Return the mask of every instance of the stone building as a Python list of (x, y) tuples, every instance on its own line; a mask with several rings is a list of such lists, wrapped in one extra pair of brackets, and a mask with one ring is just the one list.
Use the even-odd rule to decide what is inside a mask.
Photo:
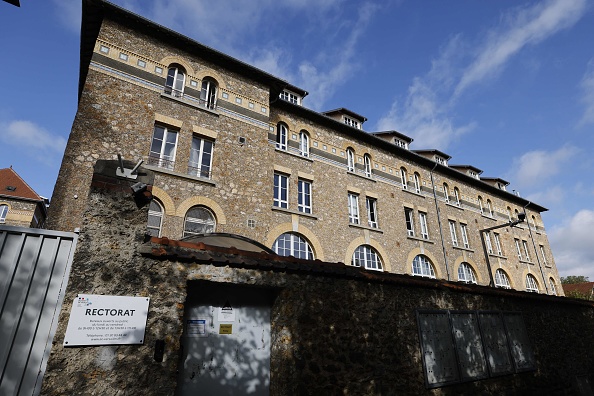
[(0, 224), (23, 227), (40, 228), (44, 227), (47, 214), (47, 208), (48, 200), (40, 196), (10, 167), (8, 168), (0, 169)]
[[(482, 177), (482, 171), (473, 165), (455, 165), (449, 155), (438, 150), (412, 150), (412, 138), (396, 131), (365, 132), (366, 117), (344, 108), (319, 113), (305, 107), (307, 91), (109, 3), (96, 0), (84, 0), (79, 91), (79, 105), (53, 195), (49, 224), (53, 229), (70, 230), (81, 226), (94, 165), (98, 159), (116, 159), (118, 154), (130, 162), (144, 161), (143, 167), (156, 173), (146, 228), (150, 235), (175, 239), (204, 233), (219, 232), (244, 236), (275, 250), (278, 254), (358, 266), (371, 270), (503, 287), (552, 294), (563, 293), (541, 216), (545, 208), (507, 191), (508, 182), (496, 177)], [(525, 213), (527, 220), (512, 227), (507, 225)]]

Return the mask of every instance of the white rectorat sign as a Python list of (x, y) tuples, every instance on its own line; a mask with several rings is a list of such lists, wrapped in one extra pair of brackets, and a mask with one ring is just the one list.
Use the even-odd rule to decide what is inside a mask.
[(64, 341), (64, 346), (111, 345), (134, 344), (143, 344), (150, 298), (146, 297), (112, 296), (80, 294), (74, 299)]

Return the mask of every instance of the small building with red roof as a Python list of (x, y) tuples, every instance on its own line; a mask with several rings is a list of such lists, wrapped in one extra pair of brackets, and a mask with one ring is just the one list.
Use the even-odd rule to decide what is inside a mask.
[(568, 297), (581, 298), (589, 300), (594, 300), (594, 282), (583, 282), (585, 283), (567, 284), (562, 285), (566, 296)]
[(38, 195), (11, 167), (0, 169), (0, 224), (6, 225), (35, 228), (43, 228), (47, 215), (47, 208), (48, 200)]

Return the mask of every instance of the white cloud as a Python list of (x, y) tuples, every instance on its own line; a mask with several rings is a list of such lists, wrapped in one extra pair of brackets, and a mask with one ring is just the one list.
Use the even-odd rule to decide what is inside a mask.
[(43, 128), (29, 121), (12, 121), (8, 123), (0, 123), (0, 141), (7, 146), (11, 146), (43, 163), (48, 164), (52, 163), (60, 158), (66, 145), (66, 139), (60, 136), (55, 135)]
[(588, 62), (587, 70), (583, 77), (581, 82), (582, 98), (582, 102), (585, 108), (584, 113), (579, 123), (580, 127), (587, 124), (594, 124), (594, 57)]
[(471, 85), (477, 83), (498, 73), (510, 59), (527, 45), (535, 45), (561, 30), (570, 27), (577, 22), (586, 11), (587, 0), (550, 0), (545, 2), (539, 2), (530, 8), (516, 9), (504, 18), (505, 26), (490, 32), (486, 41), (482, 43), (474, 61), (466, 68), (455, 90), (454, 96), (458, 96)]
[(553, 185), (545, 190), (531, 193), (525, 197), (528, 201), (541, 203), (545, 206), (556, 205), (561, 204), (566, 198), (566, 190), (562, 187), (558, 185)]
[(520, 157), (515, 159), (511, 169), (508, 173), (510, 178), (515, 180), (516, 186), (521, 189), (528, 188), (544, 184), (547, 181), (558, 174), (563, 171), (563, 166), (569, 163), (579, 151), (576, 147), (570, 146), (564, 146), (555, 151), (550, 151), (538, 150), (527, 152)]
[(556, 264), (561, 276), (574, 275), (578, 275), (589, 276), (591, 280), (594, 280), (594, 231), (594, 210), (583, 209), (579, 211), (570, 219), (561, 225), (550, 229), (548, 233)]
[(74, 33), (79, 34), (81, 27), (81, 1), (63, 0), (52, 0), (55, 5), (57, 9), (56, 13), (61, 24), (69, 30)]

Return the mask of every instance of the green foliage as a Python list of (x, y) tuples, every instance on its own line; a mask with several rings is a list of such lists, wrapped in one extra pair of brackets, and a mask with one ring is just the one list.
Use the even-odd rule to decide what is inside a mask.
[(584, 283), (589, 282), (589, 277), (585, 276), (568, 276), (566, 277), (561, 277), (561, 283), (564, 284), (573, 284)]
[(569, 292), (565, 292), (565, 296), (570, 298), (574, 298), (581, 299), (590, 300), (590, 298), (591, 296), (578, 291), (567, 291)]

